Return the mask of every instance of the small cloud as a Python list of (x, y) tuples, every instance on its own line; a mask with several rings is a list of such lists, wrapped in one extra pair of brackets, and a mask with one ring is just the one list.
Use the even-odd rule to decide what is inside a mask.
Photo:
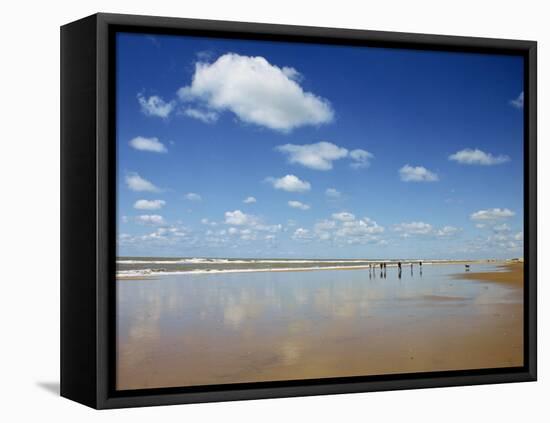
[(438, 181), (438, 176), (434, 173), (422, 166), (418, 166), (414, 167), (407, 164), (400, 169), (399, 172), (401, 180), (405, 182), (431, 182)]
[(129, 145), (135, 149), (142, 151), (146, 151), (160, 153), (166, 153), (167, 151), (166, 147), (155, 137), (149, 138), (138, 136), (129, 141)]
[(434, 229), (432, 225), (424, 222), (416, 221), (415, 222), (401, 223), (393, 226), (394, 231), (402, 233), (402, 236), (407, 237), (411, 235), (424, 235), (431, 234)]
[(163, 217), (159, 215), (141, 215), (136, 217), (136, 220), (138, 223), (150, 225), (162, 225), (165, 223)]
[(349, 166), (355, 169), (366, 168), (370, 166), (370, 159), (374, 158), (373, 154), (365, 150), (360, 149), (357, 149), (350, 151), (349, 156), (352, 162)]
[(455, 235), (461, 231), (461, 230), (462, 229), (451, 226), (445, 226), (440, 229), (436, 231), (436, 236), (441, 237), (451, 237)]
[(161, 46), (160, 42), (157, 38), (157, 37), (150, 35), (146, 36), (146, 37), (155, 47), (159, 48)]
[(162, 208), (166, 203), (164, 200), (148, 200), (143, 199), (136, 201), (134, 205), (134, 208), (140, 210), (157, 210)]
[(243, 203), (248, 204), (256, 203), (257, 201), (255, 197), (251, 196), (248, 197), (243, 200)]
[(499, 208), (492, 208), (494, 209), (480, 210), (475, 212), (470, 215), (471, 220), (478, 221), (491, 221), (509, 218), (514, 216), (515, 214), (514, 212), (506, 208), (503, 209)]
[(488, 166), (502, 164), (510, 161), (509, 157), (505, 155), (494, 156), (490, 153), (486, 153), (478, 149), (471, 149), (467, 148), (457, 152), (449, 156), (449, 160), (457, 162), (461, 164), (472, 165), (481, 165)]
[(136, 96), (141, 107), (141, 111), (148, 116), (153, 116), (160, 117), (164, 119), (168, 118), (171, 113), (174, 109), (175, 105), (173, 101), (169, 102), (165, 102), (161, 97), (155, 95), (148, 98), (144, 97), (141, 93)]
[(524, 107), (524, 92), (522, 91), (518, 96), (516, 99), (513, 99), (509, 101), (510, 105), (518, 109), (523, 109)]
[(503, 224), (493, 226), (492, 229), (495, 232), (509, 232), (511, 229), (509, 225), (505, 223), (501, 223)]
[(298, 209), (302, 210), (306, 210), (310, 209), (310, 206), (299, 201), (288, 201), (288, 203), (289, 207)]
[(198, 51), (196, 54), (197, 59), (202, 62), (207, 62), (211, 60), (214, 56), (214, 52), (213, 52), (209, 50), (204, 50), (202, 51)]
[(333, 162), (344, 158), (348, 158), (352, 160), (351, 167), (356, 169), (368, 167), (374, 155), (365, 150), (359, 149), (348, 151), (346, 148), (340, 147), (330, 142), (324, 141), (318, 143), (301, 145), (291, 144), (287, 144), (278, 146), (274, 149), (287, 155), (289, 163), (298, 164), (311, 169), (324, 171), (333, 169)]
[(309, 182), (301, 180), (297, 176), (293, 175), (287, 175), (280, 178), (271, 178), (273, 177), (265, 178), (267, 182), (271, 183), (274, 188), (290, 192), (305, 192), (311, 190), (311, 185)]
[(275, 147), (276, 151), (277, 151), (287, 154), (289, 163), (296, 163), (311, 169), (320, 170), (329, 170), (333, 168), (332, 162), (343, 158), (348, 155), (348, 150), (340, 147), (332, 143), (323, 141), (315, 144), (298, 145), (292, 144), (287, 144)]
[(201, 220), (201, 224), (211, 226), (217, 226), (217, 222), (211, 221), (207, 218), (202, 218)]
[(353, 213), (345, 212), (338, 212), (340, 213), (336, 213), (332, 214), (332, 218), (343, 222), (356, 220), (355, 219), (355, 215), (351, 214)]
[(202, 198), (199, 194), (191, 192), (190, 192), (185, 195), (185, 199), (191, 201), (201, 201), (202, 199)]
[(304, 228), (297, 228), (294, 233), (293, 232), (292, 238), (296, 240), (305, 240), (307, 241), (312, 240), (313, 236), (309, 230)]
[(257, 222), (257, 220), (254, 216), (246, 214), (239, 210), (235, 210), (233, 211), (229, 211), (225, 212), (225, 224), (240, 226), (253, 224)]
[(143, 178), (138, 174), (134, 172), (126, 174), (126, 183), (129, 189), (133, 191), (142, 192), (158, 192), (161, 190), (149, 181)]
[(327, 197), (334, 198), (340, 198), (341, 194), (339, 191), (334, 188), (327, 188), (325, 192), (325, 194)]
[(213, 111), (206, 111), (194, 108), (186, 108), (182, 113), (186, 116), (192, 118), (202, 121), (204, 123), (214, 123), (218, 120), (219, 114)]

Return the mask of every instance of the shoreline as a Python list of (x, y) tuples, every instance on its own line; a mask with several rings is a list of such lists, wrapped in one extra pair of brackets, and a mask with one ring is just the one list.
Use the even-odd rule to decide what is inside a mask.
[[(210, 269), (178, 270), (172, 271), (136, 270), (134, 271), (130, 270), (121, 272), (117, 270), (116, 280), (141, 280), (154, 279), (158, 276), (177, 275), (189, 275), (235, 273), (278, 272), (300, 272), (333, 270), (367, 270), (372, 269), (378, 272), (380, 263), (384, 263), (387, 267), (394, 268), (398, 266), (396, 261), (380, 261), (369, 264), (342, 266), (324, 266), (272, 268), (268, 267), (264, 268)], [(490, 264), (505, 268), (512, 266), (521, 266), (521, 271), (523, 271), (523, 263), (512, 262), (505, 260), (450, 260), (432, 261), (413, 260), (401, 263), (404, 269), (409, 268), (412, 263), (418, 270), (420, 261), (424, 266), (443, 265), (472, 264)], [(495, 275), (505, 274), (508, 272), (473, 272), (471, 273), (460, 274), (454, 275), (459, 279), (473, 279), (492, 280), (487, 278), (495, 278)], [(314, 261), (308, 261), (309, 264)]]

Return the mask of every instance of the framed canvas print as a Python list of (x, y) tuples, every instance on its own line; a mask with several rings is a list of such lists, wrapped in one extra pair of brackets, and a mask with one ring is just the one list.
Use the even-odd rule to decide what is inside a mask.
[(61, 281), (61, 395), (96, 408), (106, 408), (536, 380), (536, 42), (104, 14), (98, 14), (61, 27), (62, 276)]

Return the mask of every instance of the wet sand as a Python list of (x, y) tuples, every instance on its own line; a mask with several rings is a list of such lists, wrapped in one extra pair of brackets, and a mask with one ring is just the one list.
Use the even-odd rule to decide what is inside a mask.
[(342, 272), (311, 271), (298, 275), (294, 272), (185, 276), (118, 284), (120, 300), (117, 389), (132, 389), (318, 378), (521, 366), (523, 362), (523, 274), (520, 264), (457, 274), (463, 266), (439, 266), (424, 270), (423, 275), (403, 271), (403, 277), (398, 279), (396, 271), (382, 279), (377, 271), (373, 278), (365, 269)]
[(524, 267), (523, 263), (511, 263), (498, 266), (499, 271), (493, 272), (467, 272), (455, 275), (457, 279), (478, 280), (483, 281), (487, 281), (510, 284), (519, 287), (523, 287), (524, 279)]

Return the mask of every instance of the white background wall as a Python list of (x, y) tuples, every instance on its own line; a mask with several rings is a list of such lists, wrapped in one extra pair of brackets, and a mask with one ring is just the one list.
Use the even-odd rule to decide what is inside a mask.
[(550, 304), (547, 287), (548, 267), (539, 266), (539, 331), (540, 381), (531, 383), (285, 399), (96, 412), (56, 396), (53, 392), (58, 384), (59, 306), (59, 25), (99, 11), (351, 28), (538, 40), (539, 45), (539, 260), (542, 265), (548, 261), (549, 226), (543, 217), (550, 216), (548, 189), (545, 184), (550, 182), (549, 128), (550, 32), (545, 1), (416, 0), (386, 1), (320, 1), (276, 0), (270, 1), (222, 0), (172, 1), (114, 0), (46, 1), (7, 1), (3, 3), (0, 45), (0, 182), (1, 249), (0, 334), (0, 367), (1, 415), (3, 421), (91, 421), (97, 419), (108, 421), (158, 421), (181, 418), (188, 422), (239, 421), (291, 422), (296, 421), (373, 421), (436, 422), (495, 421), (503, 422), (540, 421), (548, 417), (549, 367), (543, 355), (548, 354), (549, 337), (544, 334), (549, 322)]

